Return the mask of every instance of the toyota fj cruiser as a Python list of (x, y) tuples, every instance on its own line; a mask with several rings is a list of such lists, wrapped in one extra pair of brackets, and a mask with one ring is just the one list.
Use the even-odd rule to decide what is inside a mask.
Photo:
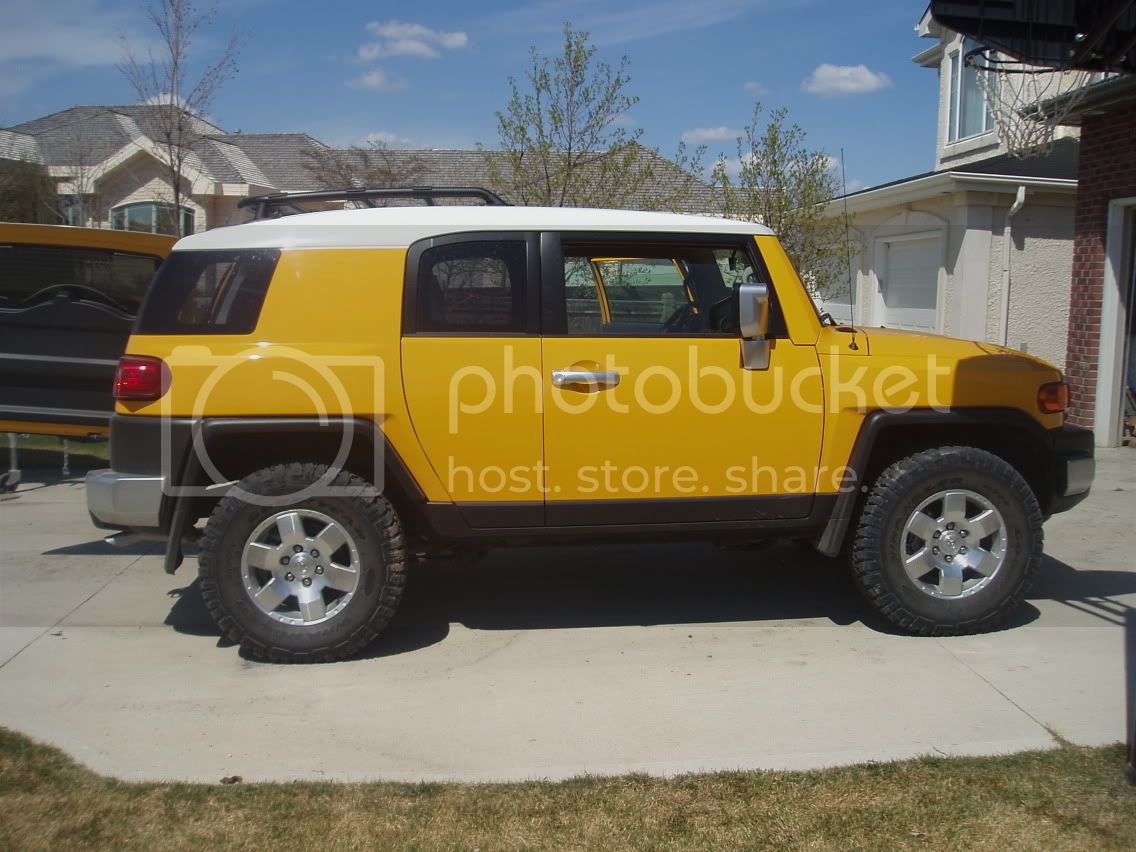
[[(1040, 568), (1044, 519), (1083, 500), (1094, 474), (1092, 434), (1064, 424), (1068, 391), (1057, 368), (1031, 357), (986, 343), (878, 328), (840, 326), (818, 313), (775, 235), (752, 223), (672, 214), (507, 207), (479, 189), (484, 205), (433, 204), (460, 191), (415, 189), (427, 206), (280, 214), (329, 193), (285, 194), (250, 200), (260, 220), (187, 237), (178, 243), (151, 285), (116, 376), (110, 469), (88, 475), (88, 506), (98, 527), (168, 537), (167, 571), (179, 565), (183, 540), (199, 535), (200, 590), (221, 631), (251, 656), (279, 661), (317, 661), (347, 657), (375, 639), (396, 611), (412, 556), (509, 544), (696, 539), (741, 544), (782, 537), (808, 541), (824, 554), (844, 557), (868, 602), (900, 628), (926, 636), (993, 629), (1021, 602)], [(384, 202), (380, 190), (339, 194), (371, 207)]]

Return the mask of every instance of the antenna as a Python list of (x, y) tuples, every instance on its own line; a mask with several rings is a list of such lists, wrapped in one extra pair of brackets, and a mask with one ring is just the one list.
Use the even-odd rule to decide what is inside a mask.
[[(844, 213), (844, 220), (846, 235), (845, 255), (848, 281), (848, 293), (850, 312), (850, 326), (855, 328), (853, 281), (851, 266), (851, 255), (850, 222), (848, 212), (847, 187), (845, 169), (845, 155), (843, 147), (840, 147), (840, 156)], [(848, 348), (858, 350), (854, 332)]]

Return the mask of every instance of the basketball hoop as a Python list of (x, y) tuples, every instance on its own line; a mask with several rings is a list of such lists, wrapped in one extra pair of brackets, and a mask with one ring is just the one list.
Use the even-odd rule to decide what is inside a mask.
[[(999, 137), (1010, 155), (1021, 158), (1045, 155), (1051, 151), (1056, 138), (1056, 131), (1061, 121), (1080, 103), (1095, 72), (1076, 69), (1058, 69), (1027, 64), (998, 53), (985, 46), (965, 53), (964, 64), (976, 70), (977, 83), (992, 114)], [(1052, 103), (1053, 98), (1068, 95), (1057, 104)], [(1047, 104), (1044, 110), (1038, 107)]]

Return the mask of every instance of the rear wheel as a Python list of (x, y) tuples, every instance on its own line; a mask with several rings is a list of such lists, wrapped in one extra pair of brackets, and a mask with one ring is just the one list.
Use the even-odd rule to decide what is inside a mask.
[(949, 635), (981, 632), (995, 628), (1022, 602), (1039, 570), (1043, 538), (1041, 511), (1032, 490), (1018, 472), (1001, 458), (972, 447), (945, 447), (921, 452), (894, 463), (879, 476), (868, 495), (852, 545), (852, 571), (868, 602), (893, 623), (910, 632), (923, 635)]
[(203, 598), (222, 632), (250, 656), (278, 662), (326, 661), (348, 657), (373, 641), (395, 613), (405, 581), (405, 549), (398, 519), (389, 502), (357, 477), (340, 472), (325, 483), (334, 487), (334, 497), (311, 490), (314, 497), (302, 492), (329, 474), (325, 466), (297, 463), (266, 468), (243, 479), (238, 487), (250, 497), (228, 496), (218, 503), (206, 526), (198, 562)]

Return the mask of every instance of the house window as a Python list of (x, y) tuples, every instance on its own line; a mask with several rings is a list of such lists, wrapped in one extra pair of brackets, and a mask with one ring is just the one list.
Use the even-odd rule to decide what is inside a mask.
[(66, 194), (58, 196), (61, 218), (63, 224), (71, 226), (86, 227), (91, 214), (92, 196)]
[[(140, 202), (117, 207), (112, 210), (111, 229), (163, 234), (176, 235), (173, 204), (159, 202)], [(180, 234), (190, 234), (194, 232), (195, 215), (193, 210), (183, 206), (180, 210)]]
[(954, 142), (994, 130), (993, 113), (988, 107), (978, 80), (979, 70), (963, 62), (966, 53), (981, 46), (971, 39), (964, 39), (961, 49), (950, 54), (950, 88), (948, 142)]

